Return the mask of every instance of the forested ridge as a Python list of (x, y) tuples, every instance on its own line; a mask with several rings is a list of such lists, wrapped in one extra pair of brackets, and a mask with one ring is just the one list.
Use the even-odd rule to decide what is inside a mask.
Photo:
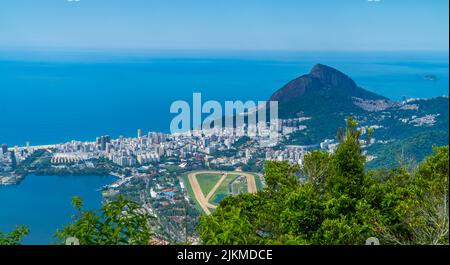
[(357, 124), (352, 118), (347, 121), (347, 128), (335, 153), (332, 154), (320, 151), (314, 151), (306, 156), (303, 168), (283, 162), (267, 162), (265, 170), (266, 189), (256, 194), (243, 194), (238, 196), (225, 198), (215, 212), (211, 215), (202, 217), (199, 228), (200, 238), (204, 244), (364, 244), (368, 237), (377, 237), (381, 244), (448, 244), (448, 197), (449, 159), (448, 146), (433, 148), (434, 154), (428, 157), (416, 167), (411, 169), (406, 161), (400, 161), (400, 166), (394, 168), (367, 172), (365, 168), (365, 158), (362, 154), (359, 141), (360, 135), (356, 128)]

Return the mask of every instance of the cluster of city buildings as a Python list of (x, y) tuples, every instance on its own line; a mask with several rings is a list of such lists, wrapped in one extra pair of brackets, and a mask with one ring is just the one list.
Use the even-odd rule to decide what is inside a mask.
[[(275, 131), (272, 126), (259, 126), (255, 127), (244, 125), (239, 128), (219, 128), (200, 130), (192, 130), (185, 133), (169, 134), (151, 132), (145, 134), (139, 129), (136, 137), (129, 138), (121, 137), (114, 139), (107, 135), (96, 138), (95, 142), (72, 141), (67, 143), (54, 145), (51, 163), (57, 164), (84, 161), (82, 160), (105, 158), (122, 167), (133, 167), (158, 163), (172, 157), (182, 160), (187, 164), (190, 160), (201, 161), (207, 166), (216, 165), (230, 166), (247, 163), (258, 150), (267, 149), (269, 153), (272, 152), (270, 148), (277, 145), (282, 137), (292, 133), (307, 128), (300, 123), (309, 118), (296, 118), (298, 119), (279, 120)], [(230, 156), (220, 156), (221, 152), (229, 150), (244, 137), (248, 137), (255, 144), (247, 145)], [(294, 158), (298, 159), (302, 156), (289, 154), (288, 158)]]
[(8, 151), (8, 148), (6, 144), (4, 144), (1, 146), (0, 157), (0, 173), (3, 172), (7, 172), (11, 171), (13, 167), (14, 155), (13, 153)]
[(439, 114), (429, 114), (422, 117), (412, 116), (410, 120), (407, 120), (403, 121), (404, 123), (409, 122), (407, 123), (412, 124), (417, 127), (424, 126), (433, 126), (436, 122), (437, 117), (441, 115)]
[[(236, 128), (217, 128), (198, 130), (191, 130), (184, 133), (169, 134), (153, 132), (145, 134), (139, 129), (136, 137), (119, 137), (114, 139), (107, 135), (98, 137), (93, 141), (73, 141), (44, 147), (50, 154), (50, 166), (58, 169), (83, 164), (81, 168), (93, 168), (97, 166), (90, 161), (103, 160), (122, 168), (136, 169), (145, 166), (153, 166), (157, 168), (169, 161), (176, 161), (178, 168), (188, 168), (195, 166), (210, 168), (230, 167), (235, 168), (248, 164), (250, 160), (288, 161), (289, 163), (302, 165), (304, 157), (308, 150), (319, 148), (326, 151), (334, 152), (339, 144), (333, 139), (326, 139), (317, 146), (288, 145), (278, 149), (280, 142), (291, 134), (307, 129), (303, 122), (311, 118), (301, 117), (299, 118), (278, 120), (270, 123), (254, 126), (245, 124)], [(5, 144), (1, 146), (0, 163), (0, 172), (10, 172), (40, 147), (20, 147), (8, 148)], [(362, 134), (366, 133), (369, 128), (378, 129), (383, 127), (374, 125), (359, 128)], [(375, 139), (370, 139), (370, 144), (375, 143)]]
[(30, 148), (29, 143), (27, 143), (25, 148), (21, 148), (17, 146), (13, 148), (7, 148), (9, 147), (5, 144), (1, 144), (0, 156), (0, 173), (5, 172), (9, 172), (19, 165), (37, 149), (35, 148)]
[(28, 142), (25, 148), (15, 147), (11, 149), (5, 144), (1, 144), (0, 155), (0, 185), (6, 185), (13, 184), (20, 180), (22, 176), (14, 174), (15, 169), (16, 169), (31, 155), (32, 155), (35, 149), (29, 147)]
[(291, 145), (287, 145), (289, 146), (285, 146), (285, 148), (276, 150), (270, 149), (266, 151), (265, 155), (265, 159), (269, 161), (287, 161), (292, 164), (297, 164), (302, 165), (303, 163), (304, 155), (307, 154), (309, 146)]
[[(124, 168), (135, 168), (150, 165), (157, 165), (172, 159), (177, 160), (179, 168), (184, 168), (195, 164), (205, 167), (236, 167), (247, 164), (251, 159), (256, 158), (263, 160), (288, 161), (302, 166), (304, 156), (313, 146), (287, 145), (281, 149), (277, 147), (281, 140), (293, 133), (307, 129), (303, 122), (310, 117), (301, 117), (299, 118), (279, 120), (267, 124), (252, 126), (245, 124), (237, 128), (218, 128), (198, 130), (193, 130), (183, 133), (170, 134), (151, 132), (145, 134), (139, 129), (136, 137), (129, 138), (121, 136), (115, 139), (107, 135), (97, 137), (95, 141), (90, 142), (82, 141), (72, 141), (65, 143), (48, 146), (47, 150), (51, 152), (51, 165), (55, 167), (63, 167), (68, 164), (87, 163), (93, 159), (102, 159)], [(11, 171), (31, 154), (35, 150), (27, 145), (26, 147), (9, 148), (2, 144), (0, 159), (0, 172), (6, 172)], [(338, 144), (334, 139), (326, 139), (319, 144), (320, 149), (332, 152), (337, 148)], [(359, 127), (363, 135), (369, 127)], [(380, 127), (371, 126), (372, 130)]]

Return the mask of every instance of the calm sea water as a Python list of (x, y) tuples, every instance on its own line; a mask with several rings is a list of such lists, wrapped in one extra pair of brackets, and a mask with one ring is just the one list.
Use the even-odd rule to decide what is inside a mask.
[(12, 186), (0, 186), (0, 230), (5, 231), (11, 231), (17, 225), (24, 225), (28, 226), (30, 230), (30, 234), (24, 238), (24, 244), (48, 244), (53, 243), (57, 240), (53, 236), (55, 231), (71, 221), (71, 216), (76, 212), (71, 205), (71, 198), (74, 196), (81, 196), (85, 201), (85, 209), (97, 209), (101, 206), (102, 198), (101, 192), (97, 190), (105, 185), (110, 184), (117, 179), (112, 176), (44, 176), (28, 175), (20, 185)]
[[(32, 144), (47, 144), (73, 140), (92, 140), (102, 134), (134, 136), (138, 127), (145, 131), (168, 131), (171, 119), (176, 115), (169, 112), (171, 103), (180, 99), (192, 102), (192, 92), (201, 92), (203, 101), (211, 99), (220, 101), (231, 100), (264, 100), (290, 80), (308, 72), (315, 63), (329, 64), (350, 75), (360, 86), (393, 99), (400, 99), (404, 96), (411, 97), (430, 97), (448, 95), (448, 54), (342, 53), (276, 53), (170, 54), (166, 55), (154, 54), (62, 53), (0, 53), (0, 143), (6, 143), (10, 146), (24, 145), (27, 140)], [(437, 75), (438, 81), (426, 81), (423, 77), (430, 74)]]

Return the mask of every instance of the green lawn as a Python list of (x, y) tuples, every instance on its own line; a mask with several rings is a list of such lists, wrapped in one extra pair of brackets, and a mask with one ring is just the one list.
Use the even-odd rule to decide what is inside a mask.
[(196, 199), (192, 188), (189, 182), (188, 175), (188, 173), (183, 173), (181, 177), (184, 183), (185, 187), (187, 190), (187, 192), (189, 199), (195, 203), (195, 208), (201, 213), (203, 213), (203, 211), (200, 205)]
[(228, 174), (226, 178), (221, 184), (216, 191), (215, 194), (224, 194), (228, 195), (228, 184), (235, 178), (240, 174)]
[[(227, 177), (221, 184), (218, 188), (215, 193), (212, 197), (210, 201), (210, 203), (217, 205), (218, 197), (221, 198), (228, 196), (229, 196), (228, 185), (230, 182), (238, 176), (241, 174), (237, 173), (231, 173), (233, 174), (228, 174)], [(258, 180), (260, 184), (259, 177), (255, 176), (255, 180), (257, 185), (258, 190)], [(247, 185), (245, 185), (244, 190), (247, 191)]]
[(198, 174), (197, 177), (198, 182), (200, 186), (205, 197), (206, 197), (222, 176), (222, 174), (213, 174), (206, 173), (202, 174)]
[(178, 166), (174, 165), (170, 165), (163, 167), (168, 170), (170, 172), (175, 172), (179, 170), (180, 168)]
[[(215, 185), (220, 178), (221, 178), (222, 174), (198, 174), (197, 179), (204, 195), (207, 196), (209, 192)], [(218, 198), (222, 198), (228, 196), (229, 196), (228, 191), (228, 186), (229, 182), (239, 175), (239, 173), (232, 172), (234, 173), (228, 173), (227, 177), (221, 184), (218, 188), (215, 193), (209, 201), (212, 204), (217, 205), (219, 204), (215, 201), (219, 201)], [(200, 212), (204, 212), (201, 207), (195, 198), (195, 196), (191, 186), (190, 186), (188, 178), (188, 173), (183, 173), (181, 176), (185, 184), (189, 198), (194, 202), (196, 207)], [(255, 173), (254, 175), (257, 188), (258, 191), (263, 189), (262, 183), (259, 177)], [(245, 191), (247, 188), (245, 186)]]
[(263, 189), (263, 185), (261, 179), (258, 175), (254, 174), (253, 174), (255, 178), (256, 185), (257, 191), (262, 191)]
[[(226, 179), (222, 183), (219, 187), (216, 192), (216, 194), (224, 193), (228, 194), (228, 183), (232, 180), (237, 176), (241, 174), (237, 173), (233, 173), (231, 174), (229, 173)], [(261, 191), (263, 189), (263, 185), (261, 180), (259, 176), (256, 174), (249, 173), (252, 174), (254, 176), (256, 185), (257, 191)]]

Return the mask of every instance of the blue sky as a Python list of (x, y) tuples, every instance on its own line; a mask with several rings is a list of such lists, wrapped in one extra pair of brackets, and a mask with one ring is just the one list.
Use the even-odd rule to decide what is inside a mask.
[(0, 0), (0, 49), (7, 49), (157, 49), (182, 50), (255, 50), (308, 51), (312, 50), (329, 51), (448, 51), (448, 4), (448, 0), (268, 0), (84, 0), (75, 1), (62, 0)]

